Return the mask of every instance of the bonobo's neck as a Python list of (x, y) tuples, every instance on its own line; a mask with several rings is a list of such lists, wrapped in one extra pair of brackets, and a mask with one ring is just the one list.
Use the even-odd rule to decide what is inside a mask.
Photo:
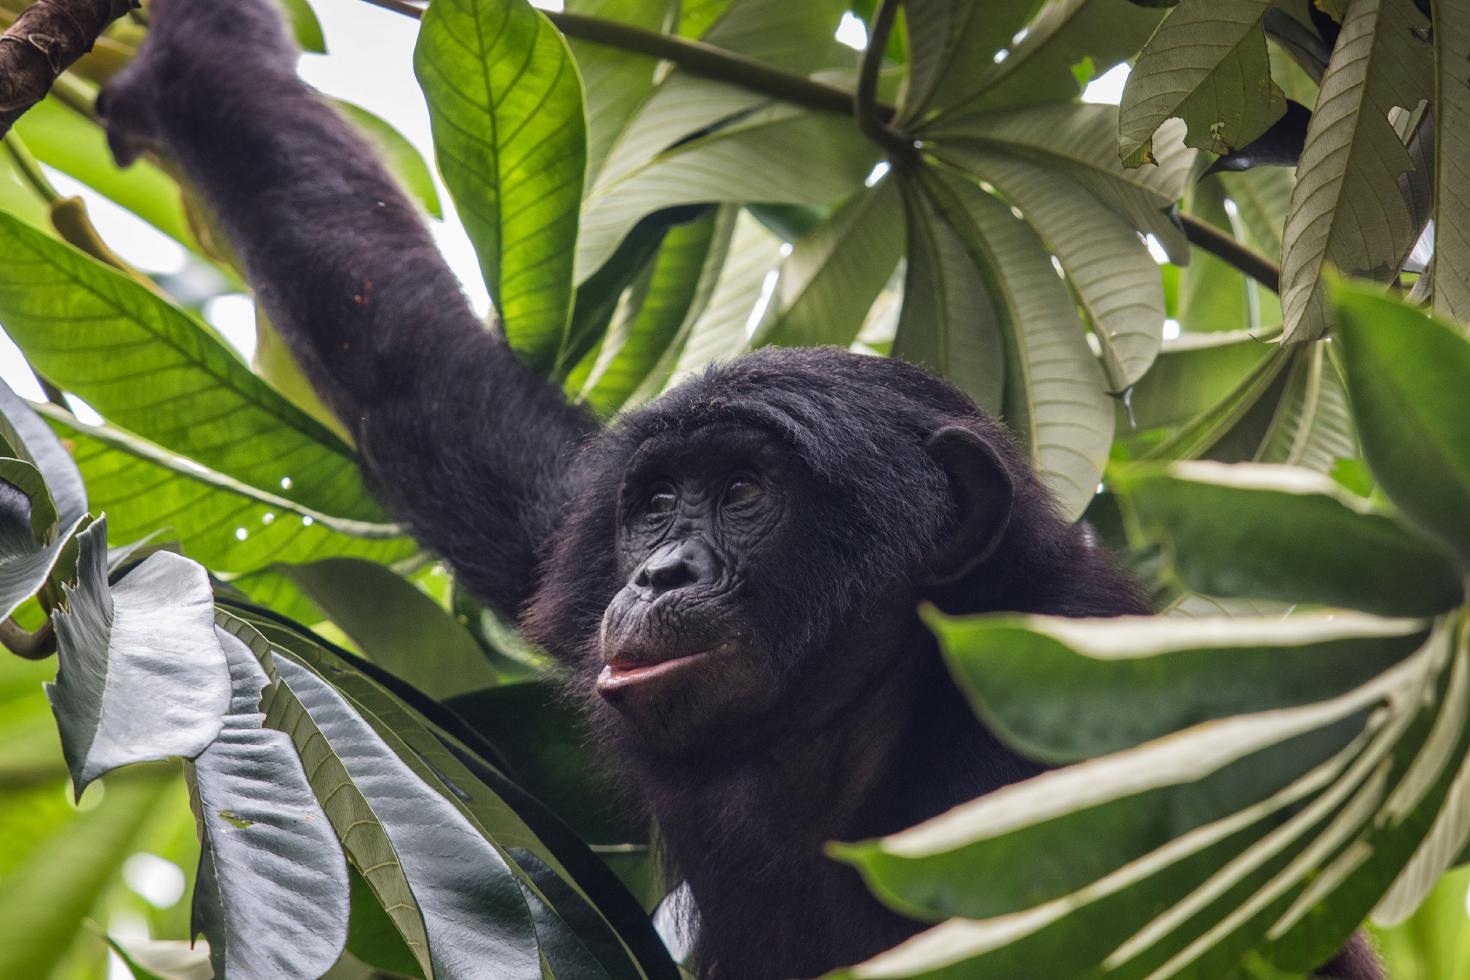
[(825, 856), (826, 842), (859, 840), (896, 831), (962, 801), (1035, 771), (993, 743), (949, 680), (930, 634), (912, 617), (888, 666), (839, 711), (823, 714), (820, 725), (787, 729), (759, 750), (653, 765), (644, 782), (671, 861), (689, 884), (700, 919), (698, 961), (710, 977), (747, 979), (813, 976), (888, 948), (919, 929), (918, 924), (892, 914), (871, 898), (856, 871)]

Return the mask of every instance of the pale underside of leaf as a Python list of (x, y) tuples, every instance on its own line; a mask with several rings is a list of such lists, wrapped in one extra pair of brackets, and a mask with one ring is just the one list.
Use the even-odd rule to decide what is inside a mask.
[(1464, 68), (1470, 61), (1470, 9), (1455, 0), (1434, 0), (1432, 38), (1435, 49), (1435, 98), (1434, 103), (1435, 153), (1433, 302), (1435, 309), (1463, 323), (1470, 320), (1470, 89)]

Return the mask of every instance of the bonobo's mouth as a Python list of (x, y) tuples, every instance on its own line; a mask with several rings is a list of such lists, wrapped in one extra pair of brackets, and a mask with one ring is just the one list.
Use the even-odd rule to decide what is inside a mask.
[(635, 687), (666, 682), (715, 656), (720, 649), (700, 651), (651, 662), (619, 657), (606, 663), (596, 680), (597, 691), (605, 695), (615, 694)]

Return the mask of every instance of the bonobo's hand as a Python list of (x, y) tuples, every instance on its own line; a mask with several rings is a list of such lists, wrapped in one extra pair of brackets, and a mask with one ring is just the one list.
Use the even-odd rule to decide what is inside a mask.
[(227, 112), (222, 104), (233, 88), (262, 84), (281, 73), (293, 74), (297, 52), (287, 33), (276, 0), (152, 0), (148, 35), (134, 60), (108, 84), (98, 97), (96, 107), (107, 128), (110, 147), (119, 165), (126, 166), (145, 150), (162, 148), (172, 142), (171, 125), (213, 108)]

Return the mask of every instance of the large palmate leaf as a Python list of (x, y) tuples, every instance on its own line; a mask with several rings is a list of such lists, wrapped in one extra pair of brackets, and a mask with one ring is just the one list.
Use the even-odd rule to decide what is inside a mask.
[(670, 351), (677, 351), (677, 358), (665, 357), (649, 378), (650, 383), (635, 392), (632, 401), (638, 403), (649, 399), (712, 363), (728, 359), (748, 350), (753, 336), (761, 331), (772, 310), (768, 289), (772, 275), (783, 269), (784, 243), (745, 209), (734, 217), (734, 227), (718, 279), (703, 311), (676, 340)]
[(1117, 152), (1117, 109), (1112, 106), (1087, 104), (1059, 104), (1033, 107), (1025, 110), (980, 114), (934, 127), (937, 155), (985, 180), (984, 169), (967, 161), (967, 149), (999, 150), (1067, 176), (1139, 231), (1154, 235), (1173, 261), (1182, 264), (1188, 256), (1188, 244), (1171, 211), (1185, 189), (1196, 153), (1181, 142), (1183, 124), (1172, 120), (1161, 127), (1154, 139), (1154, 163), (1131, 169), (1123, 167)]
[(1432, 5), (1434, 58), (1436, 76), (1434, 114), (1434, 255), (1432, 293), (1435, 309), (1461, 322), (1470, 320), (1470, 85), (1463, 84), (1463, 66), (1470, 61), (1470, 12), (1462, 4), (1440, 0)]
[(625, 310), (616, 315), (584, 385), (584, 397), (594, 410), (605, 416), (617, 410), (647, 377), (678, 334), (683, 323), (698, 317), (709, 297), (725, 257), (734, 216), (727, 208), (719, 222), (715, 210), (692, 222), (670, 229), (650, 267), (624, 298)]
[(953, 156), (970, 172), (979, 175), (1021, 210), (1023, 219), (1059, 261), (1075, 297), (1090, 321), (1102, 352), (1110, 390), (1122, 392), (1138, 381), (1153, 363), (1161, 342), (1164, 317), (1164, 297), (1158, 266), (1128, 222), (1107, 207), (1066, 172), (1038, 167), (1025, 159), (1002, 152), (978, 148), (958, 151)]
[(346, 939), (348, 915), (348, 876), (342, 851), (312, 791), (294, 745), (287, 734), (265, 727), (260, 694), (270, 682), (254, 651), (234, 634), (216, 626), (216, 635), (230, 670), (232, 693), (220, 736), (188, 767), (202, 850), (193, 907), (193, 930), (207, 937), (216, 977), (247, 978), (319, 976), (337, 960)]
[(1065, 515), (1079, 516), (1095, 494), (1112, 439), (1114, 417), (1101, 367), (1089, 348), (1069, 292), (1052, 268), (1042, 242), (1002, 203), (972, 184), (956, 181), (948, 184), (972, 225), (972, 244), (1005, 335), (1006, 369), (1002, 416), (1026, 446)]
[(479, 256), (482, 272), (511, 344), (536, 368), (548, 369), (565, 339), (572, 298), (570, 277), (586, 158), (586, 127), (578, 73), (564, 38), (527, 0), (441, 0), (426, 10), (415, 50), (415, 70), (428, 102), (438, 165)]
[(1385, 113), (1393, 106), (1414, 111), (1432, 92), (1431, 57), (1423, 38), (1428, 22), (1410, 0), (1353, 0), (1332, 55), (1297, 169), (1297, 180), (1284, 235), (1281, 288), (1286, 341), (1314, 339), (1327, 331), (1325, 278), (1329, 266), (1346, 273), (1368, 275), (1385, 283), (1393, 278), (1419, 232), (1399, 189), (1399, 177), (1414, 165)]
[(776, 298), (780, 312), (757, 341), (766, 344), (847, 346), (856, 338), (866, 314), (896, 266), (904, 247), (904, 227), (897, 179), (885, 179), (872, 188), (855, 196), (826, 220), (796, 241), (783, 267)]
[(322, 513), (373, 522), (385, 520), (363, 484), (351, 451), (342, 441), (255, 376), (212, 331), (136, 281), (0, 213), (0, 321), (41, 375), (83, 398), (114, 423), (217, 472)]
[(961, 0), (909, 0), (903, 7), (910, 48), (910, 70), (899, 113), (899, 122), (905, 123), (922, 118), (931, 105), (943, 107), (951, 100), (966, 93), (972, 84), (976, 66), (985, 64), (997, 51), (1010, 47), (1013, 38), (1036, 11), (1039, 0), (1002, 0), (994, 3), (978, 4)]
[(1344, 376), (1366, 458), (1384, 492), (1405, 515), (1466, 558), (1470, 557), (1470, 423), (1463, 410), (1466, 381), (1470, 376), (1470, 342), (1454, 329), (1412, 308), (1358, 288), (1341, 287), (1334, 295)]
[(1408, 529), (1345, 492), (1324, 475), (1294, 467), (1187, 463), (1160, 470), (1124, 473), (1119, 485), (1141, 531), (1165, 543), (1171, 568), (1187, 588), (1214, 596), (1266, 599), (1361, 609), (1388, 616), (1426, 616), (1446, 611), (1464, 600), (1459, 571), (1449, 557)]
[(278, 562), (302, 563), (346, 555), (384, 563), (405, 559), (419, 549), (395, 524), (352, 520), (308, 509), (282, 495), (251, 487), (199, 466), (106, 425), (85, 425), (63, 410), (43, 405), (37, 407), (71, 448), (72, 457), (90, 489), (95, 509), (107, 512), (111, 533), (116, 541), (131, 542), (157, 535), (177, 538), (185, 553), (217, 573), (248, 573)]
[[(1070, 102), (1093, 72), (1104, 71), (1137, 52), (1162, 17), (1162, 11), (1108, 0), (1047, 0), (1002, 57), (991, 58), (991, 64), (976, 70), (976, 62), (989, 55), (957, 44), (946, 48), (948, 54), (961, 59), (953, 82), (943, 96), (943, 108), (932, 115), (934, 125), (947, 125), (970, 113), (1008, 106), (1031, 106), (1055, 102)], [(977, 5), (978, 20), (991, 15), (992, 4)], [(973, 4), (956, 3), (962, 8)]]
[[(1423, 834), (1456, 805), (1452, 797), (1470, 742), (1463, 705), (1469, 655), (1456, 622), (1445, 622), (1416, 650), (1426, 624), (1338, 614), (1284, 620), (973, 620), (940, 627), (961, 679), (992, 716), (1023, 726), (1033, 744), (1085, 753), (1088, 746), (1136, 745), (1001, 790), (892, 837), (842, 849), (883, 899), (913, 915), (955, 918), (842, 975), (855, 977), (1106, 976), (1238, 975), (1247, 952), (1278, 970), (1301, 974), (1327, 959), (1412, 862)], [(1018, 643), (1056, 660), (999, 695), (995, 684), (1014, 670)], [(1069, 696), (1080, 680), (1108, 694), (1034, 714), (1052, 701), (1047, 678), (1065, 676)], [(1242, 658), (1283, 675), (1283, 686), (1242, 679)], [(1342, 671), (1320, 669), (1326, 656)]]
[[(806, 0), (800, 4), (780, 0), (725, 0), (724, 9), (708, 11), (709, 17), (701, 16), (686, 3), (679, 5), (681, 32), (692, 23), (701, 42), (745, 56), (765, 66), (801, 74), (831, 66), (839, 49), (833, 34), (847, 5), (843, 0)], [(651, 95), (619, 131), (588, 195), (589, 205), (648, 164), (674, 144), (769, 103), (768, 97), (749, 89), (674, 68), (659, 80)], [(592, 270), (584, 270), (579, 260), (579, 283)], [(601, 124), (596, 121), (590, 123), (595, 136)]]
[(212, 594), (203, 567), (166, 551), (152, 555), (115, 586), (108, 586), (105, 517), (78, 534), (77, 585), (64, 587), (66, 608), (53, 613), (59, 651), (57, 680), (47, 688), (77, 795), (95, 778), (121, 765), (176, 756), (195, 757), (217, 737), (230, 696), (229, 670), (213, 630)]
[(803, 112), (780, 106), (757, 111), (739, 122), (663, 152), (642, 167), (597, 189), (586, 201), (577, 248), (576, 279), (581, 283), (599, 269), (641, 217), (658, 210), (684, 204), (751, 201), (820, 205), (842, 200), (859, 188), (875, 162), (876, 149), (856, 132), (848, 120), (832, 115)]
[(1002, 324), (977, 263), (973, 232), (962, 209), (948, 201), (948, 188), (902, 172), (897, 178), (903, 195), (907, 224), (907, 258), (903, 306), (893, 346), (893, 356), (927, 366), (964, 391), (983, 409), (994, 415), (1002, 411), (1006, 368)]
[(1136, 166), (1152, 158), (1151, 135), (1167, 118), (1179, 117), (1188, 125), (1186, 144), (1222, 155), (1243, 147), (1266, 131), (1286, 110), (1285, 96), (1271, 78), (1263, 19), (1272, 6), (1272, 0), (1185, 0), (1168, 15), (1140, 54), (1126, 84), (1120, 106), (1120, 151), (1126, 165)]

